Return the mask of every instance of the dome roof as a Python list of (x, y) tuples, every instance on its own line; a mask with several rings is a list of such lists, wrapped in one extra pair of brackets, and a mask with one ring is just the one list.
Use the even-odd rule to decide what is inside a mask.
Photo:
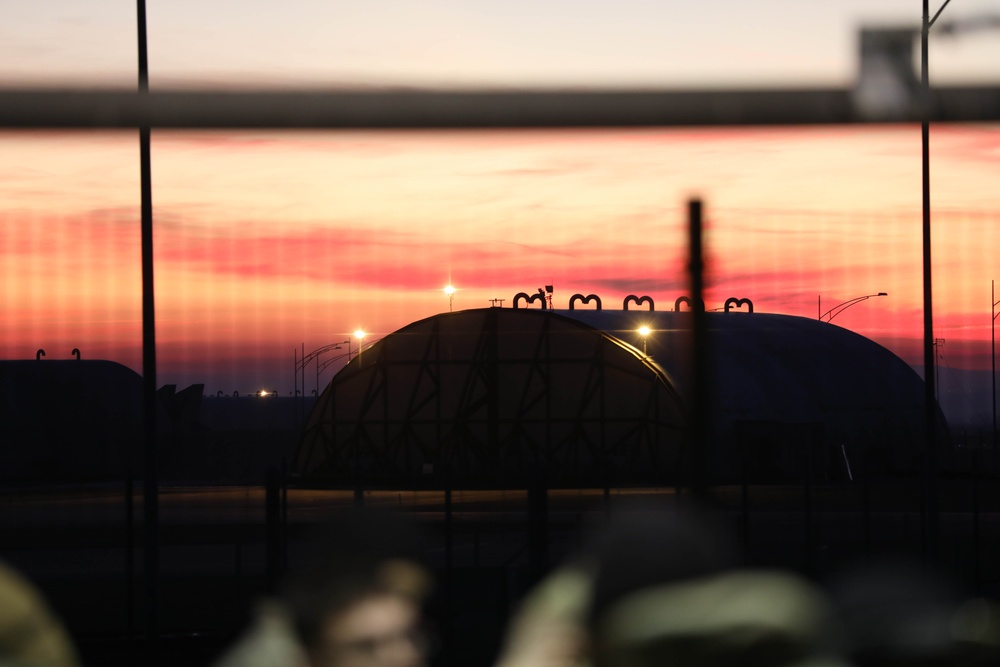
[[(720, 458), (731, 457), (732, 447), (767, 442), (775, 447), (811, 443), (819, 449), (818, 457), (842, 458), (845, 474), (852, 475), (863, 469), (914, 468), (925, 430), (923, 381), (912, 368), (892, 352), (864, 336), (824, 321), (788, 315), (738, 312), (705, 312), (709, 358), (709, 397), (712, 440), (719, 445), (715, 450), (716, 468), (725, 467)], [(692, 312), (572, 310), (557, 312), (603, 330), (629, 344), (645, 350), (672, 379), (680, 395), (687, 396), (691, 390), (690, 344)], [(638, 332), (640, 325), (651, 328), (645, 339)], [(754, 452), (758, 466), (767, 453)], [(944, 424), (944, 416), (938, 411), (938, 423)]]
[[(325, 389), (307, 423), (296, 462), (297, 473), (346, 480), (361, 472), (373, 483), (381, 479), (431, 480), (447, 474), (466, 482), (501, 483), (541, 474), (551, 483), (603, 483), (612, 478), (658, 483), (677, 479), (683, 465), (686, 398), (691, 390), (691, 312), (507, 309), (491, 308), (442, 314), (412, 324), (382, 339), (341, 371)], [(847, 479), (864, 470), (913, 468), (923, 437), (923, 381), (899, 357), (869, 339), (829, 323), (787, 315), (733, 312), (705, 313), (709, 354), (710, 464), (716, 478), (742, 475), (748, 464), (756, 477), (784, 471), (798, 478), (807, 467), (821, 478)], [(638, 333), (640, 325), (651, 328), (647, 337)]]
[(519, 483), (534, 475), (544, 475), (550, 483), (602, 482), (625, 470), (639, 469), (665, 476), (675, 471), (684, 427), (680, 399), (665, 373), (633, 347), (582, 322), (541, 311), (491, 308), (444, 314), (416, 322), (380, 340), (336, 375), (321, 395), (307, 423), (296, 462), (297, 473), (346, 480), (356, 473), (375, 483), (381, 480), (439, 483), (444, 477), (473, 484)]

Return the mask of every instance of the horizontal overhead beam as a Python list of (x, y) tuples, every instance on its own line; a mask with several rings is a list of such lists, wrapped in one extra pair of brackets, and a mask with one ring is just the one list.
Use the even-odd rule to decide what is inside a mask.
[[(502, 129), (759, 125), (757, 126), (916, 122), (923, 117), (920, 103), (873, 111), (852, 89), (647, 90), (535, 91), (332, 90), (168, 91), (143, 93), (117, 90), (45, 89), (6, 89), (0, 89), (0, 128), (27, 129), (124, 129), (144, 127), (167, 129), (309, 129), (371, 130), (386, 129)], [(1000, 122), (1000, 86), (935, 88), (928, 93), (929, 119), (934, 122)]]

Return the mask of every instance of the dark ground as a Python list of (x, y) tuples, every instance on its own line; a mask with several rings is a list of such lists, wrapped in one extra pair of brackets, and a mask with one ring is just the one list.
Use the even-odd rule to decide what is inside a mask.
[[(936, 561), (975, 592), (998, 597), (1000, 587), (1000, 483), (970, 478), (945, 480), (939, 484), (937, 521), (922, 509), (919, 479), (891, 480), (875, 484), (730, 486), (711, 489), (712, 505), (748, 564), (796, 569), (820, 581), (853, 562), (888, 551)], [(493, 660), (507, 616), (541, 571), (560, 562), (605, 521), (609, 510), (651, 500), (668, 504), (677, 500), (676, 489), (554, 490), (530, 496), (525, 490), (452, 491), (450, 511), (443, 491), (367, 491), (363, 503), (412, 513), (424, 529), (427, 556), (438, 575), (439, 588), (430, 610), (440, 639), (437, 665), (487, 666)], [(286, 510), (272, 516), (272, 533), (268, 533), (264, 487), (175, 487), (161, 489), (158, 598), (161, 665), (206, 665), (243, 629), (254, 601), (267, 593), (280, 567), (298, 568), (311, 558), (309, 530), (356, 501), (353, 492), (288, 488)], [(128, 531), (125, 485), (50, 489), (19, 489), (0, 492), (0, 556), (22, 570), (42, 589), (77, 641), (87, 665), (129, 665), (146, 663), (142, 522), (141, 489), (133, 489), (132, 530)], [(924, 529), (938, 525), (939, 539)]]

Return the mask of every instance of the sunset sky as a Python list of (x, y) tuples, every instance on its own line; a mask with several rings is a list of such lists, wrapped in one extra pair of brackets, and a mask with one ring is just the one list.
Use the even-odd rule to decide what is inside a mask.
[[(834, 322), (875, 339), (917, 366), (921, 365), (920, 134), (917, 126), (843, 128), (422, 133), (154, 132), (152, 153), (159, 380), (183, 385), (203, 381), (207, 393), (292, 388), (293, 351), (342, 340), (359, 326), (379, 336), (449, 308), (444, 285), (455, 284), (454, 308), (474, 308), (552, 283), (558, 309), (575, 293), (597, 293), (613, 308), (629, 293), (651, 295), (663, 309), (685, 292), (685, 202), (694, 195), (705, 199), (709, 250), (708, 308), (721, 306), (729, 296), (750, 297), (756, 310), (816, 317), (818, 295), (825, 309), (858, 295), (889, 292), (843, 313)], [(920, 1), (883, 1), (873, 14), (869, 2), (807, 3), (786, 1), (685, 3), (591, 2), (185, 2), (148, 3), (151, 88), (186, 86), (476, 86), (499, 87), (849, 85), (856, 72), (856, 30), (861, 24), (920, 23)], [(39, 347), (51, 358), (67, 358), (75, 346), (88, 358), (114, 359), (141, 371), (138, 140), (135, 133), (0, 132), (1, 358), (32, 358)], [(933, 126), (932, 133), (935, 335), (945, 339), (946, 363), (962, 370), (990, 368), (990, 282), (1000, 272), (1000, 126)], [(97, 1), (0, 4), (0, 85), (135, 86), (135, 2)], [(935, 83), (1000, 82), (1000, 34), (986, 32), (931, 40), (931, 77)], [(1000, 2), (951, 3), (941, 20), (1000, 12)]]

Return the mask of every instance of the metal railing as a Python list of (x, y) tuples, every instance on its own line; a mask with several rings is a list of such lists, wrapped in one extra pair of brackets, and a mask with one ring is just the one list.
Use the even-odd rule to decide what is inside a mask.
[(466, 90), (384, 91), (322, 90), (165, 91), (135, 92), (116, 90), (32, 89), (0, 89), (0, 128), (97, 130), (150, 128), (159, 129), (311, 129), (372, 130), (405, 129), (419, 130), (571, 128), (756, 125), (761, 126), (918, 122), (926, 116), (932, 122), (1000, 122), (1000, 86), (932, 88), (925, 98), (918, 96), (903, 105), (872, 105), (863, 87), (831, 88), (715, 90), (471, 91)]

